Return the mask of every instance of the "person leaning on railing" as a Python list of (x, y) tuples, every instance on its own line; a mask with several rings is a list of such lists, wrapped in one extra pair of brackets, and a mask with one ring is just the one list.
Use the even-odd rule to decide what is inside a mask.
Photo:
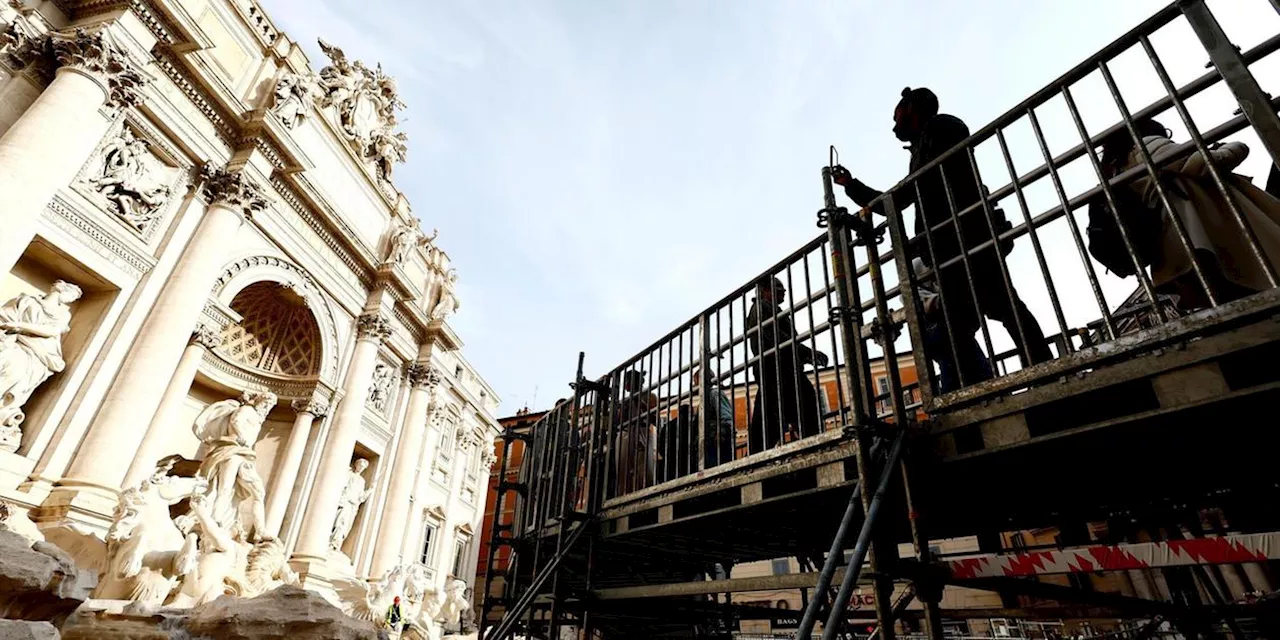
[[(1240, 230), (1222, 193), (1212, 179), (1204, 155), (1197, 151), (1179, 160), (1168, 160), (1180, 147), (1171, 140), (1171, 132), (1154, 119), (1142, 119), (1134, 124), (1153, 163), (1160, 166), (1166, 194), (1185, 230), (1205, 275), (1219, 302), (1225, 302), (1271, 288), (1265, 269), (1253, 253), (1248, 239)], [(1212, 146), (1209, 151), (1239, 212), (1256, 237), (1263, 258), (1280, 273), (1280, 199), (1258, 187), (1245, 177), (1230, 173), (1246, 159), (1250, 149), (1241, 142), (1229, 142)], [(1158, 292), (1177, 295), (1180, 310), (1191, 311), (1209, 306), (1175, 226), (1170, 224), (1154, 182), (1145, 175), (1123, 187), (1135, 191), (1147, 209), (1162, 213), (1158, 248), (1151, 260), (1151, 279)], [(1143, 162), (1131, 135), (1125, 129), (1103, 143), (1102, 163), (1107, 175), (1117, 175)]]
[[(982, 189), (975, 177), (967, 152), (954, 153), (938, 167), (893, 192), (894, 208), (900, 213), (909, 206), (916, 205), (915, 230), (907, 258), (918, 257), (928, 266), (944, 263), (961, 255), (961, 237), (969, 254), (967, 274), (963, 260), (940, 270), (940, 286), (951, 335), (958, 341), (967, 341), (980, 329), (980, 313), (1003, 324), (1022, 354), (1030, 354), (1030, 365), (1053, 358), (1042, 328), (1001, 272), (1000, 257), (991, 247), (972, 253), (974, 247), (993, 240), (992, 225), (998, 233), (1012, 228), (1000, 210), (994, 210), (990, 226), (981, 205), (960, 218), (961, 236), (952, 224), (926, 234), (926, 221), (930, 228), (952, 219), (952, 200), (956, 214), (979, 202)], [(909, 173), (914, 173), (970, 137), (969, 128), (958, 117), (938, 113), (938, 99), (929, 89), (905, 89), (894, 113), (894, 134), (910, 147)], [(863, 208), (869, 206), (883, 194), (854, 178), (845, 167), (836, 165), (832, 172), (833, 181), (843, 186), (847, 196)], [(957, 367), (967, 385), (992, 377), (984, 359), (976, 359), (962, 352)], [(946, 348), (929, 353), (932, 360), (953, 359), (952, 349)], [(885, 215), (882, 200), (871, 207), (874, 212)], [(1006, 254), (1012, 249), (1012, 242), (1001, 243), (1000, 252)], [(967, 277), (972, 276), (972, 289)]]
[(817, 371), (829, 364), (828, 356), (795, 340), (795, 333), (790, 312), (782, 309), (787, 289), (777, 277), (766, 276), (756, 283), (756, 296), (745, 319), (751, 354), (760, 356), (752, 366), (757, 388), (748, 428), (748, 445), (750, 454), (769, 449), (783, 442), (784, 434), (789, 434), (793, 440), (819, 434), (822, 427), (816, 392), (803, 370), (804, 364), (812, 364)]

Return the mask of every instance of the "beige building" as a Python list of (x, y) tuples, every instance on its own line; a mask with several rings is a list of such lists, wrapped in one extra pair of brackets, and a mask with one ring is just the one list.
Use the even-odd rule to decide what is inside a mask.
[(106, 536), (124, 490), (175, 477), (204, 476), (211, 517), (248, 543), (278, 538), (305, 585), (326, 589), (340, 576), (378, 577), (394, 566), (418, 563), (438, 588), (472, 581), (499, 398), (465, 359), (448, 321), (458, 304), (450, 258), (420, 226), (391, 175), (405, 153), (395, 81), (378, 65), (349, 59), (337, 48), (321, 43), (330, 59), (313, 66), (299, 46), (276, 28), (256, 0), (15, 0), (0, 6), (0, 194), (0, 268), (0, 499), (24, 509), (47, 537), (92, 563), (75, 543)]

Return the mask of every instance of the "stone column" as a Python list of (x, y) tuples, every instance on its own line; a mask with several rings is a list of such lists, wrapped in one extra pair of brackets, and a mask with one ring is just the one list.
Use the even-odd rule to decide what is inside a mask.
[(314, 420), (326, 416), (329, 408), (324, 402), (314, 399), (308, 400), (296, 400), (291, 404), (297, 414), (285, 446), (279, 469), (266, 494), (266, 510), (267, 530), (273, 535), (278, 535), (294, 486), (297, 481), (306, 447)]
[(42, 211), (59, 189), (70, 183), (107, 130), (111, 121), (100, 112), (104, 104), (114, 109), (135, 105), (142, 101), (141, 90), (148, 81), (103, 27), (92, 30), (78, 29), (68, 32), (55, 32), (37, 39), (29, 39), (11, 30), (7, 55), (14, 60), (29, 65), (42, 65), (52, 61), (57, 67), (53, 80), (14, 124), (0, 138), (0, 193), (4, 194), (4, 231), (0, 235), (0, 272), (8, 273), (35, 235)]
[(126, 470), (119, 460), (129, 459), (143, 441), (144, 432), (138, 424), (149, 424), (160, 404), (161, 396), (153, 391), (157, 382), (171, 379), (183, 354), (188, 335), (203, 310), (212, 287), (244, 220), (267, 205), (262, 190), (240, 173), (205, 169), (203, 194), (208, 203), (205, 213), (139, 332), (137, 340), (125, 359), (61, 484), (89, 488), (113, 497), (124, 478)]
[(407, 378), (412, 385), (401, 433), (401, 442), (396, 451), (391, 471), (388, 493), (377, 538), (370, 575), (381, 575), (387, 570), (401, 563), (403, 532), (407, 529), (418, 464), (430, 414), (436, 407), (434, 396), (442, 377), (427, 364), (413, 364), (408, 367)]
[(162, 450), (167, 440), (164, 435), (168, 429), (174, 428), (176, 418), (189, 393), (199, 366), (206, 352), (220, 344), (220, 336), (217, 331), (202, 323), (192, 332), (189, 342), (168, 385), (140, 446), (125, 477), (123, 487), (132, 487), (150, 476), (154, 472), (155, 462), (168, 453)]
[(294, 556), (296, 560), (307, 562), (323, 561), (327, 556), (330, 533), (337, 514), (338, 501), (346, 483), (353, 453), (372, 380), (379, 346), (390, 333), (390, 322), (378, 314), (364, 314), (358, 318), (356, 344), (344, 386), (345, 397), (336, 410), (327, 440), (324, 445), (314, 485), (309, 499)]

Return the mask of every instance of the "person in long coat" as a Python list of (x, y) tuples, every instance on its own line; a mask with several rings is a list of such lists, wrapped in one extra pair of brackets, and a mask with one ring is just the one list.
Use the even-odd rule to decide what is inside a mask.
[[(1169, 132), (1153, 120), (1138, 123), (1144, 146), (1155, 164), (1161, 167), (1170, 203), (1183, 226), (1220, 303), (1272, 288), (1262, 264), (1254, 254), (1220, 190), (1213, 181), (1204, 155), (1197, 151), (1179, 160), (1170, 160), (1179, 146), (1170, 139)], [(1242, 164), (1251, 150), (1241, 142), (1230, 142), (1213, 146), (1209, 151), (1226, 184), (1228, 195), (1257, 239), (1262, 258), (1280, 275), (1280, 200), (1252, 183), (1248, 178), (1230, 172)], [(1208, 307), (1208, 300), (1192, 269), (1192, 264), (1175, 227), (1166, 216), (1159, 253), (1151, 266), (1152, 281), (1160, 292), (1179, 295), (1179, 307), (1187, 310)], [(1145, 175), (1130, 184), (1140, 194), (1145, 205), (1157, 211), (1164, 211), (1155, 182)], [(1135, 146), (1128, 154), (1126, 168), (1141, 163), (1141, 155)]]

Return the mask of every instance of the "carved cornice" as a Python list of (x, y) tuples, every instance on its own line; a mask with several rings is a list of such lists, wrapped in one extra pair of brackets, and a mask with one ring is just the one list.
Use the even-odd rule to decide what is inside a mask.
[(379, 341), (385, 340), (391, 333), (391, 323), (379, 313), (366, 313), (359, 316), (357, 320), (357, 335), (359, 339), (369, 339)]
[(267, 200), (263, 188), (251, 181), (241, 171), (233, 172), (223, 168), (215, 168), (205, 165), (200, 172), (203, 183), (202, 192), (209, 206), (221, 205), (237, 211), (248, 217), (266, 208)]
[(406, 367), (406, 378), (412, 387), (424, 388), (430, 391), (434, 391), (443, 379), (441, 375), (435, 368), (428, 364), (412, 363)]
[(221, 345), (222, 341), (220, 333), (206, 324), (200, 322), (193, 331), (190, 340), (191, 344), (196, 344), (211, 350)]
[(150, 81), (129, 58), (127, 54), (115, 43), (104, 27), (92, 30), (78, 28), (68, 32), (55, 32), (48, 34), (49, 45), (53, 57), (60, 67), (70, 68), (99, 80), (107, 90), (106, 104), (114, 109), (140, 105), (144, 99), (143, 90)]
[(305, 204), (296, 189), (277, 175), (271, 178), (271, 184), (285, 203), (289, 204), (304, 222), (333, 253), (339, 257), (356, 280), (354, 284), (361, 288), (367, 289), (372, 287), (374, 281), (369, 272), (368, 262), (362, 261), (316, 213)]
[(314, 418), (319, 419), (328, 415), (329, 405), (322, 400), (313, 398), (311, 399), (299, 399), (292, 401), (291, 406), (297, 413), (310, 413)]
[(155, 64), (211, 123), (224, 142), (233, 147), (238, 147), (241, 136), (236, 126), (232, 124), (234, 117), (202, 88), (191, 81), (189, 75), (177, 58), (177, 54), (168, 49), (156, 51)]

